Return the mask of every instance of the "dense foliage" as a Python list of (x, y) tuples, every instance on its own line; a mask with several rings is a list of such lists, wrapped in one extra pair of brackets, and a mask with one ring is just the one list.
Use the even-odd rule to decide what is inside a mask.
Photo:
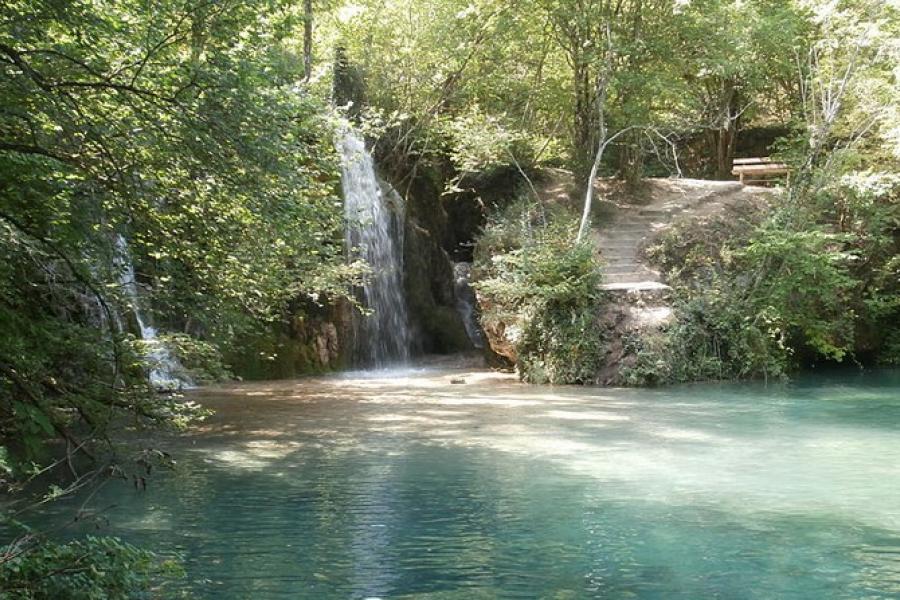
[(841, 11), (820, 13), (821, 38), (813, 48), (809, 68), (801, 82), (806, 97), (797, 110), (806, 124), (795, 138), (783, 140), (783, 156), (796, 167), (794, 178), (785, 192), (774, 198), (768, 215), (741, 220), (683, 223), (666, 234), (650, 252), (676, 286), (677, 321), (660, 337), (632, 341), (640, 359), (628, 375), (633, 384), (709, 379), (781, 376), (801, 366), (823, 362), (896, 363), (900, 235), (900, 200), (897, 183), (896, 104), (897, 18), (889, 8), (878, 3), (846, 4)]
[[(845, 0), (833, 3), (705, 0), (631, 2), (547, 0), (357, 3), (325, 11), (317, 36), (324, 44), (338, 44), (366, 87), (355, 99), (392, 133), (393, 149), (414, 160), (436, 163), (449, 159), (459, 175), (448, 183), (450, 193), (465, 187), (466, 174), (511, 168), (526, 176), (541, 166), (567, 166), (581, 183), (600, 143), (617, 135), (598, 171), (632, 180), (651, 174), (729, 177), (734, 156), (776, 154), (792, 167), (791, 184), (763, 215), (719, 240), (697, 239), (687, 253), (711, 260), (688, 277), (679, 253), (656, 252), (675, 288), (678, 319), (665, 338), (629, 341), (642, 360), (632, 370), (633, 382), (781, 376), (798, 367), (820, 361), (892, 362), (896, 360), (897, 205), (891, 182), (898, 164), (898, 18), (896, 4), (879, 0)], [(510, 273), (523, 273), (526, 267), (500, 249)], [(489, 226), (479, 244), (492, 249), (495, 224)], [(490, 287), (506, 279), (490, 272)], [(560, 323), (548, 323), (547, 336), (560, 329)], [(560, 243), (560, 257), (572, 249)]]
[[(182, 572), (175, 562), (159, 560), (153, 553), (134, 547), (115, 538), (87, 536), (83, 539), (62, 544), (46, 542), (31, 550), (8, 558), (7, 563), (0, 571), (0, 599), (45, 600), (61, 598), (76, 600), (125, 599), (135, 597), (147, 591), (148, 585), (163, 584), (165, 579), (180, 576)], [(163, 589), (155, 588), (157, 594)]]
[[(0, 175), (0, 218), (3, 234), (3, 385), (15, 404), (3, 403), (4, 427), (28, 431), (36, 422), (21, 415), (46, 414), (37, 424), (45, 433), (70, 418), (55, 411), (57, 401), (78, 408), (88, 425), (97, 419), (92, 403), (108, 407), (118, 394), (128, 409), (138, 353), (127, 345), (128, 321), (137, 300), (159, 327), (211, 341), (221, 349), (261, 321), (277, 317), (284, 304), (298, 295), (337, 292), (343, 282), (340, 199), (336, 196), (337, 168), (329, 128), (316, 97), (299, 86), (290, 37), (298, 19), (278, 2), (222, 5), (155, 3), (152, 10), (140, 3), (93, 3), (15, 2), (4, 5), (0, 44)], [(121, 276), (128, 261), (136, 264), (140, 299), (134, 300)]]
[(799, 229), (782, 227), (784, 208), (767, 215), (761, 211), (715, 219), (704, 219), (679, 223), (648, 250), (675, 285), (677, 321), (660, 337), (633, 341), (640, 360), (627, 374), (632, 383), (666, 383), (704, 379), (724, 379), (783, 376), (801, 366), (822, 362), (860, 361), (895, 365), (898, 313), (897, 233), (900, 216), (896, 180), (894, 176), (856, 176), (843, 178), (822, 191), (820, 201), (837, 204), (855, 217), (853, 226), (840, 227), (838, 215), (825, 206), (817, 221)]
[[(342, 293), (350, 271), (342, 265), (340, 199), (337, 195), (338, 171), (326, 99), (302, 84), (303, 70), (297, 39), (303, 28), (303, 14), (289, 2), (59, 2), (52, 0), (13, 0), (0, 7), (0, 372), (0, 467), (6, 489), (15, 490), (36, 476), (70, 478), (63, 491), (84, 487), (126, 467), (110, 464), (116, 423), (184, 425), (197, 411), (174, 396), (153, 393), (146, 380), (158, 351), (141, 340), (135, 317), (173, 335), (165, 339), (192, 374), (202, 377), (224, 374), (219, 356), (282, 314), (292, 299)], [(80, 553), (79, 548), (38, 546), (36, 561), (55, 565)], [(134, 582), (95, 581), (98, 589), (115, 584), (124, 596)], [(39, 577), (41, 570), (19, 568), (5, 557), (0, 566)], [(117, 568), (145, 560), (126, 549)]]
[(529, 201), (518, 201), (495, 216), (487, 226), (476, 249), (476, 287), (483, 310), (482, 320), (486, 328), (491, 329), (495, 323), (503, 323), (515, 353), (517, 370), (524, 380), (535, 383), (591, 383), (604, 342), (596, 324), (603, 299), (600, 289), (601, 269), (592, 245), (588, 243), (572, 244), (571, 238), (574, 221), (562, 211), (546, 211)]
[[(420, 0), (411, 2), (355, 2), (324, 13), (318, 32), (322, 45), (339, 45), (367, 83), (365, 101), (409, 131), (403, 151), (427, 152), (441, 146), (444, 128), (477, 130), (486, 120), (503, 129), (505, 137), (519, 140), (514, 158), (523, 165), (532, 160), (573, 167), (580, 177), (586, 175), (599, 138), (598, 81), (606, 73), (610, 74), (604, 116), (610, 132), (632, 128), (612, 150), (603, 170), (634, 179), (649, 171), (664, 175), (688, 166), (693, 172), (728, 178), (741, 129), (752, 123), (787, 123), (802, 94), (796, 77), (797, 57), (804, 55), (814, 34), (808, 8), (803, 2), (695, 0), (658, 2), (594, 0)], [(670, 150), (676, 142), (682, 155), (680, 165)]]

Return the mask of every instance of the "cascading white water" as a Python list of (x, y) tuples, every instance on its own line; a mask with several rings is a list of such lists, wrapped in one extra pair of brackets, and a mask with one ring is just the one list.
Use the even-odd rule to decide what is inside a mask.
[(117, 260), (119, 271), (119, 281), (126, 293), (140, 331), (141, 337), (148, 349), (146, 358), (150, 366), (149, 371), (149, 379), (153, 388), (163, 391), (170, 391), (189, 387), (192, 383), (184, 376), (182, 366), (166, 345), (159, 340), (157, 330), (145, 320), (141, 312), (140, 301), (133, 263), (125, 238), (120, 235), (116, 237)]
[(370, 276), (360, 290), (360, 300), (370, 312), (359, 320), (357, 332), (357, 351), (360, 362), (378, 367), (409, 361), (411, 338), (403, 281), (403, 236), (404, 218), (402, 198), (387, 184), (379, 181), (375, 173), (373, 160), (361, 138), (347, 128), (338, 139), (337, 146), (342, 158), (342, 183), (346, 222), (346, 243), (352, 255), (365, 261), (372, 271)]
[(471, 263), (465, 262), (456, 262), (453, 267), (456, 304), (456, 308), (463, 322), (468, 336), (474, 347), (480, 349), (485, 347), (485, 341), (483, 332), (478, 322), (476, 311), (477, 298), (470, 284)]

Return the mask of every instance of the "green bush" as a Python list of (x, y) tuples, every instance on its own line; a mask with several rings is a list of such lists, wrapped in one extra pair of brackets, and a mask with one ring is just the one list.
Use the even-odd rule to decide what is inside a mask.
[(107, 600), (125, 599), (148, 593), (166, 581), (183, 576), (183, 571), (175, 560), (162, 560), (153, 553), (138, 548), (113, 537), (88, 537), (66, 543), (43, 542), (18, 554), (0, 564), (0, 599), (33, 600)]
[(524, 380), (536, 383), (589, 383), (593, 381), (604, 346), (600, 327), (596, 327), (603, 298), (600, 290), (601, 272), (593, 247), (588, 243), (573, 243), (576, 222), (564, 213), (545, 214), (541, 207), (520, 201), (504, 211), (489, 223), (476, 248), (475, 286), (487, 307), (482, 316), (485, 321), (499, 320), (519, 328), (521, 332), (516, 341), (517, 369)]
[(657, 335), (636, 337), (625, 341), (627, 353), (636, 356), (635, 363), (622, 370), (625, 384), (637, 386), (660, 385), (693, 381), (757, 378), (781, 378), (787, 373), (792, 357), (792, 351), (785, 343), (784, 333), (771, 316), (764, 313), (752, 316), (752, 309), (746, 305), (735, 303), (733, 295), (716, 286), (691, 298), (677, 300), (674, 307), (675, 318), (671, 324)]
[(631, 341), (637, 361), (627, 372), (628, 381), (634, 385), (699, 380), (782, 376), (796, 368), (819, 361), (842, 361), (862, 354), (887, 365), (896, 361), (900, 302), (898, 298), (897, 222), (897, 182), (891, 177), (857, 175), (824, 189), (814, 200), (815, 208), (804, 212), (781, 207), (764, 219), (703, 219), (677, 224), (647, 251), (664, 272), (675, 289), (675, 321), (656, 339)]

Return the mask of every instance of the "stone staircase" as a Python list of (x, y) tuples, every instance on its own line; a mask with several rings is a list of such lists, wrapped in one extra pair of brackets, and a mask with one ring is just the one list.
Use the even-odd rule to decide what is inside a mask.
[(595, 217), (593, 234), (595, 241), (605, 265), (605, 278), (604, 289), (622, 291), (644, 291), (668, 289), (658, 272), (645, 262), (642, 252), (643, 246), (648, 240), (668, 227), (677, 218), (683, 215), (697, 215), (716, 212), (725, 204), (745, 200), (743, 194), (771, 193), (771, 189), (744, 187), (739, 182), (681, 179), (654, 179), (646, 181), (646, 188), (643, 193), (648, 201), (640, 205), (617, 202), (613, 199), (605, 201), (608, 215)]

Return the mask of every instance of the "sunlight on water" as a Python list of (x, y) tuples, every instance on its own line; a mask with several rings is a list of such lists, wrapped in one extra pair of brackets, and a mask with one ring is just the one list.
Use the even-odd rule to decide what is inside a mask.
[(427, 369), (353, 373), (331, 378), (235, 385), (196, 391), (190, 396), (219, 411), (198, 433), (172, 441), (180, 463), (176, 472), (155, 477), (146, 493), (111, 485), (94, 499), (112, 523), (105, 532), (184, 554), (190, 576), (186, 583), (199, 597), (218, 598), (714, 598), (899, 598), (900, 582), (900, 373), (814, 377), (788, 385), (701, 385), (662, 390), (626, 390), (524, 386), (503, 375)]

